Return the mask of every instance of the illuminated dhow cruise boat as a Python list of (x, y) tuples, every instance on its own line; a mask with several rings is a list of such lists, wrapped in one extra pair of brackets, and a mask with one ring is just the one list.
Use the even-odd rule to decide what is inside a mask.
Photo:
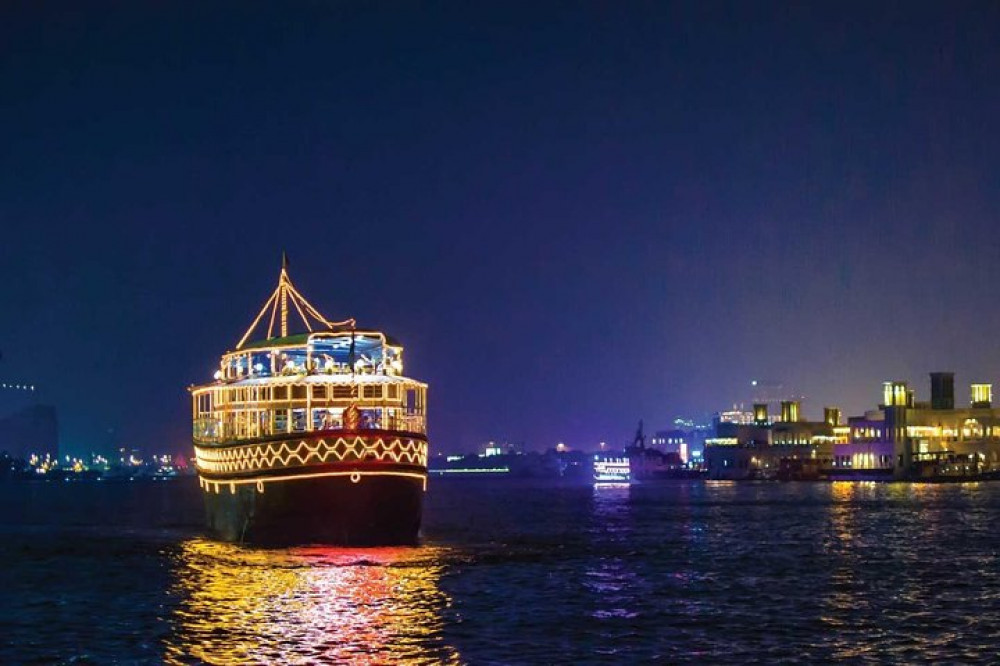
[[(287, 259), (283, 259), (278, 285), (235, 349), (224, 354), (213, 383), (192, 387), (195, 460), (205, 498), (208, 526), (219, 539), (264, 544), (404, 545), (417, 542), (427, 477), (426, 384), (403, 376), (403, 347), (380, 331), (357, 328), (353, 319), (337, 322), (326, 320), (296, 289), (289, 278)], [(291, 335), (288, 324), (290, 306), (307, 331)], [(266, 336), (253, 338), (267, 320)]]

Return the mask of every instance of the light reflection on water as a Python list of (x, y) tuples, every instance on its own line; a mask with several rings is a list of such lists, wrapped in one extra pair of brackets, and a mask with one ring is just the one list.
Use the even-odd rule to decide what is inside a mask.
[[(639, 593), (638, 575), (625, 556), (628, 552), (609, 548), (608, 554), (595, 560), (585, 573), (583, 580), (584, 587), (593, 594), (595, 602), (590, 616), (598, 620), (616, 618), (627, 619), (637, 617), (636, 602)], [(593, 531), (603, 533), (603, 537), (613, 544), (628, 544), (632, 536), (633, 521), (631, 521), (629, 500), (631, 489), (630, 484), (614, 483), (604, 483), (593, 486)]]
[(445, 553), (436, 548), (389, 548), (365, 549), (304, 548), (284, 550), (256, 550), (196, 538), (182, 543), (177, 558), (173, 593), (180, 600), (169, 621), (174, 626), (166, 643), (166, 660), (175, 662), (197, 660), (212, 663), (449, 663), (459, 662), (458, 653), (443, 641), (441, 613), (450, 600), (437, 586)]
[(427, 495), (425, 546), (419, 548), (255, 550), (195, 538), (201, 522), (200, 489), (193, 483), (187, 505), (183, 486), (39, 484), (22, 489), (0, 483), (0, 663), (466, 663), (535, 664), (568, 663), (995, 663), (1000, 634), (996, 619), (1000, 614), (1000, 483), (940, 485), (851, 483), (670, 483), (615, 487), (553, 487), (545, 482), (477, 482), (433, 484)]

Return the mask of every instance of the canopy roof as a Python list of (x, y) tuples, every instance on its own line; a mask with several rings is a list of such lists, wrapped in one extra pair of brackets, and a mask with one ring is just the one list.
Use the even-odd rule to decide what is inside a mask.
[[(352, 333), (355, 339), (356, 348), (361, 351), (366, 347), (366, 341), (370, 341), (381, 332), (370, 330), (351, 329), (349, 330), (308, 332), (250, 341), (237, 348), (236, 351), (245, 351), (257, 349), (265, 349), (279, 347), (287, 347), (306, 346), (313, 335), (318, 337), (313, 339), (329, 339), (334, 336), (331, 346), (349, 348)], [(399, 348), (400, 343), (390, 336), (383, 334), (387, 345)]]
[(248, 350), (262, 348), (267, 348), (285, 346), (292, 346), (305, 345), (311, 333), (300, 333), (282, 337), (278, 337), (254, 340), (246, 343), (236, 348), (239, 350)]

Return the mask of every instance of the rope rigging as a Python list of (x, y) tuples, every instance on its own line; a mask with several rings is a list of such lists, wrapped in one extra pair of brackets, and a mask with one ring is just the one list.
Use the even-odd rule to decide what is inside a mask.
[(279, 325), (280, 337), (288, 337), (289, 300), (308, 331), (313, 333), (314, 329), (313, 323), (318, 324), (319, 328), (331, 330), (342, 327), (349, 327), (353, 330), (356, 323), (353, 318), (335, 322), (327, 319), (314, 307), (306, 299), (294, 286), (288, 274), (288, 257), (283, 253), (282, 266), (277, 286), (265, 303), (236, 347), (237, 351), (243, 347), (260, 324), (266, 313), (270, 313), (265, 339), (272, 339), (274, 335), (276, 320)]

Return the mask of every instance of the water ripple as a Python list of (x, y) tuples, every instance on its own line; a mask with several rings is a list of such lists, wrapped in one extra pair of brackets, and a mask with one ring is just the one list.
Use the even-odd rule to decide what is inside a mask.
[[(418, 548), (258, 550), (211, 542), (190, 531), (191, 515), (170, 509), (159, 487), (155, 518), (145, 527), (136, 508), (127, 527), (88, 516), (86, 506), (74, 507), (67, 489), (32, 489), (32, 503), (0, 522), (1, 663), (470, 663), (474, 664), (840, 662), (859, 663), (993, 663), (1000, 639), (999, 535), (994, 526), (1000, 505), (1000, 484), (929, 486), (898, 484), (666, 484), (618, 488), (548, 487), (540, 484), (434, 483), (429, 493), (424, 545)], [(47, 514), (61, 516), (58, 526), (41, 520)]]

